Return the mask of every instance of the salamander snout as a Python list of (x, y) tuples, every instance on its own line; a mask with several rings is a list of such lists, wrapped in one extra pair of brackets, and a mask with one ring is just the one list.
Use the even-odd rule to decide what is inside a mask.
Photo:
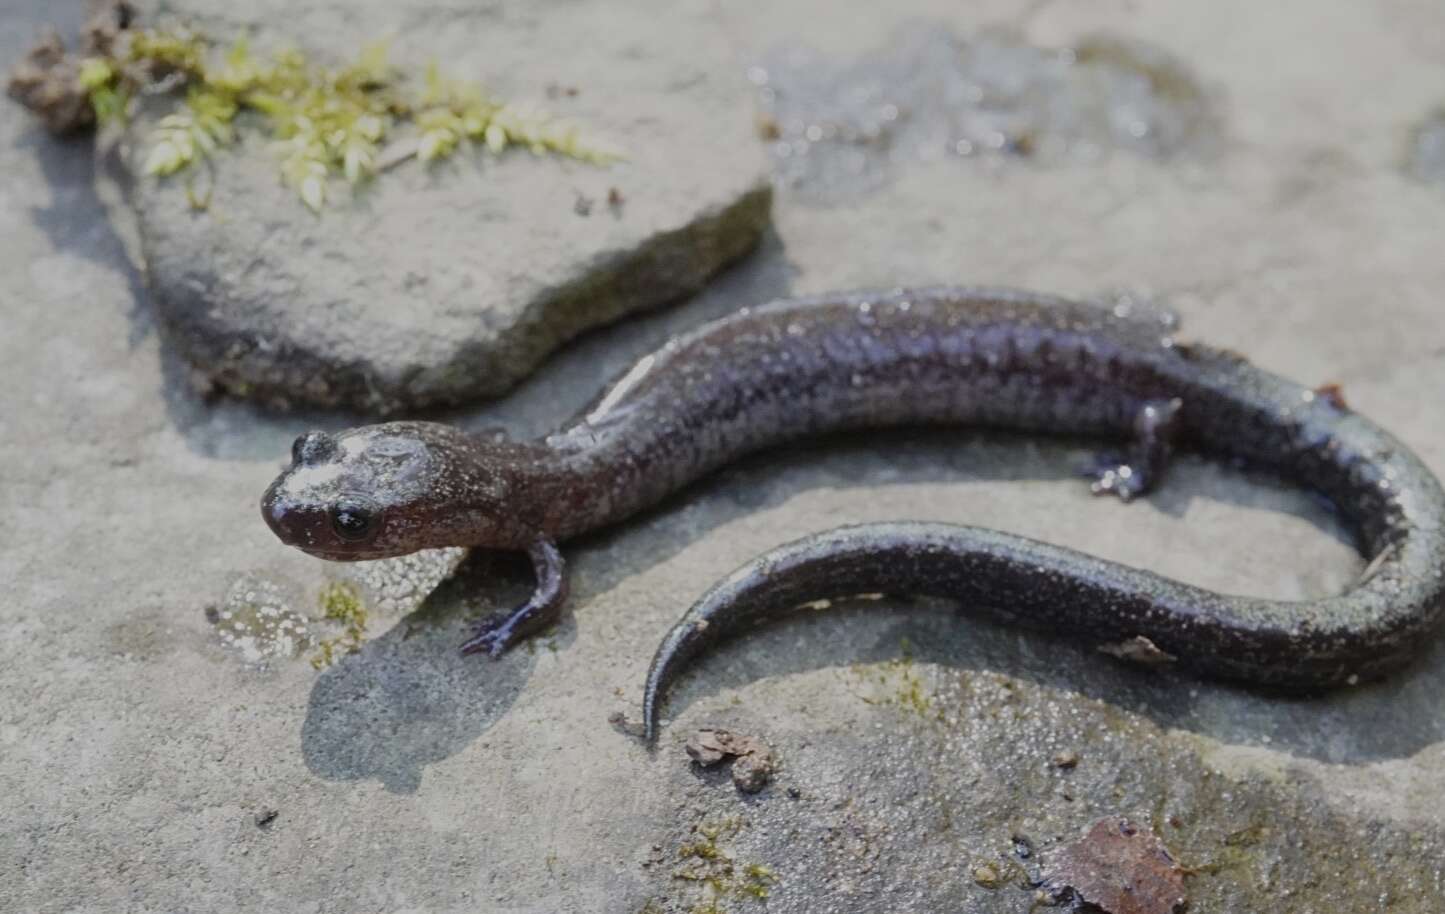
[(384, 510), (368, 492), (376, 483), (366, 461), (348, 460), (345, 443), (326, 433), (313, 431), (297, 437), (291, 448), (292, 462), (268, 488), (261, 499), (261, 511), (264, 521), (282, 542), (323, 558), (342, 560), (375, 557), (376, 541), (384, 526)]
[(370, 499), (359, 495), (343, 495), (323, 504), (295, 498), (287, 489), (284, 475), (268, 488), (261, 502), (262, 515), (268, 526), (283, 543), (326, 558), (347, 558), (364, 556), (338, 553), (362, 550), (381, 530), (382, 512)]

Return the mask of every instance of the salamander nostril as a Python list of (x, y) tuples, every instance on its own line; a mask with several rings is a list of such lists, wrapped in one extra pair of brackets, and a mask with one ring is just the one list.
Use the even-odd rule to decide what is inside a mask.
[(291, 543), (295, 540), (288, 529), (294, 525), (295, 512), (293, 502), (282, 493), (278, 482), (268, 488), (261, 500), (260, 507), (263, 519), (275, 534), (285, 542)]

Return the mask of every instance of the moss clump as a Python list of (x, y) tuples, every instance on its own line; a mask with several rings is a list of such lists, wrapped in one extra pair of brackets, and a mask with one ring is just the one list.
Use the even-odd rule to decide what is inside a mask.
[(341, 624), (342, 632), (339, 636), (318, 641), (318, 651), (311, 659), (312, 667), (319, 670), (331, 666), (338, 653), (352, 653), (359, 650), (365, 639), (367, 620), (367, 612), (356, 586), (347, 582), (332, 581), (324, 587), (319, 598), (323, 619)]
[(690, 910), (690, 914), (727, 914), (721, 904), (727, 897), (762, 901), (768, 897), (769, 887), (778, 880), (771, 868), (758, 863), (740, 864), (719, 846), (719, 842), (738, 833), (745, 823), (739, 818), (731, 817), (714, 823), (703, 822), (693, 827), (693, 838), (679, 846), (678, 857), (685, 863), (672, 873), (674, 879), (696, 883), (701, 887), (702, 900)]
[(498, 155), (513, 146), (599, 164), (622, 158), (620, 152), (584, 137), (581, 131), (538, 110), (511, 106), (488, 95), (481, 86), (445, 78), (434, 64), (427, 69), (419, 90), (388, 62), (384, 43), (363, 47), (354, 60), (338, 67), (321, 66), (299, 50), (284, 50), (265, 57), (253, 54), (245, 38), (219, 54), (202, 34), (185, 28), (138, 29), (126, 16), (119, 27), (111, 25), (104, 41), (86, 41), (82, 60), (51, 68), (58, 78), (72, 82), (88, 101), (96, 122), (126, 119), (138, 95), (171, 92), (180, 102), (155, 125), (143, 166), (145, 174), (163, 178), (190, 168), (236, 140), (238, 115), (248, 111), (259, 115), (279, 154), (281, 177), (314, 212), (325, 204), (331, 179), (340, 178), (354, 185), (411, 158), (433, 163), (472, 145)]
[(759, 899), (768, 897), (768, 886), (776, 881), (776, 876), (771, 868), (761, 864), (754, 863), (745, 865), (742, 870), (743, 882), (738, 888), (743, 894)]
[(421, 132), (415, 155), (424, 163), (451, 155), (460, 145), (469, 141), (482, 144), (493, 154), (500, 154), (510, 146), (521, 146), (538, 155), (553, 153), (602, 165), (619, 157), (618, 153), (584, 138), (577, 127), (552, 119), (538, 110), (510, 106), (491, 98), (478, 86), (443, 77), (433, 63), (427, 69), (424, 92), (413, 119)]

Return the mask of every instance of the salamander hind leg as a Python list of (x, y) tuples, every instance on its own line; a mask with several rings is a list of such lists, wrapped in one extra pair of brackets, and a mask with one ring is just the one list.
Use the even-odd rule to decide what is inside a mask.
[(1134, 439), (1127, 454), (1102, 454), (1086, 469), (1086, 476), (1092, 479), (1091, 488), (1096, 495), (1113, 494), (1126, 502), (1137, 496), (1151, 491), (1162, 477), (1172, 453), (1172, 443), (1178, 423), (1177, 417), (1183, 401), (1176, 399), (1147, 401), (1136, 413), (1133, 432)]
[(547, 627), (558, 619), (567, 595), (567, 585), (563, 560), (557, 546), (549, 541), (541, 540), (528, 549), (538, 584), (529, 599), (516, 609), (480, 620), (475, 624), (472, 637), (461, 646), (463, 654), (485, 653), (494, 660), (527, 637)]

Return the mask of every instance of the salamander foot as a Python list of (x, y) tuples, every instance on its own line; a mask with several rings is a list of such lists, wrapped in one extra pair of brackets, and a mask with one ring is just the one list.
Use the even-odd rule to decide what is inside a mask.
[(1170, 459), (1173, 439), (1177, 431), (1182, 401), (1176, 398), (1169, 400), (1153, 400), (1145, 403), (1138, 409), (1134, 421), (1134, 439), (1128, 455), (1112, 454), (1099, 455), (1084, 474), (1092, 480), (1091, 489), (1096, 495), (1113, 494), (1125, 502), (1151, 490), (1162, 476)]
[(485, 618), (475, 623), (472, 636), (460, 647), (463, 654), (485, 653), (492, 659), (496, 659), (524, 638), (545, 628), (558, 619), (567, 594), (563, 560), (555, 544), (546, 540), (539, 540), (527, 549), (536, 574), (537, 586), (531, 597), (517, 609)]
[(461, 646), (461, 653), (466, 654), (484, 653), (491, 659), (497, 659), (522, 638), (513, 622), (518, 613), (512, 613), (500, 613), (480, 620), (473, 624), (473, 635)]
[(1150, 483), (1148, 475), (1137, 468), (1121, 455), (1115, 454), (1100, 454), (1086, 469), (1083, 475), (1091, 480), (1090, 489), (1096, 495), (1114, 495), (1126, 503), (1149, 489)]

